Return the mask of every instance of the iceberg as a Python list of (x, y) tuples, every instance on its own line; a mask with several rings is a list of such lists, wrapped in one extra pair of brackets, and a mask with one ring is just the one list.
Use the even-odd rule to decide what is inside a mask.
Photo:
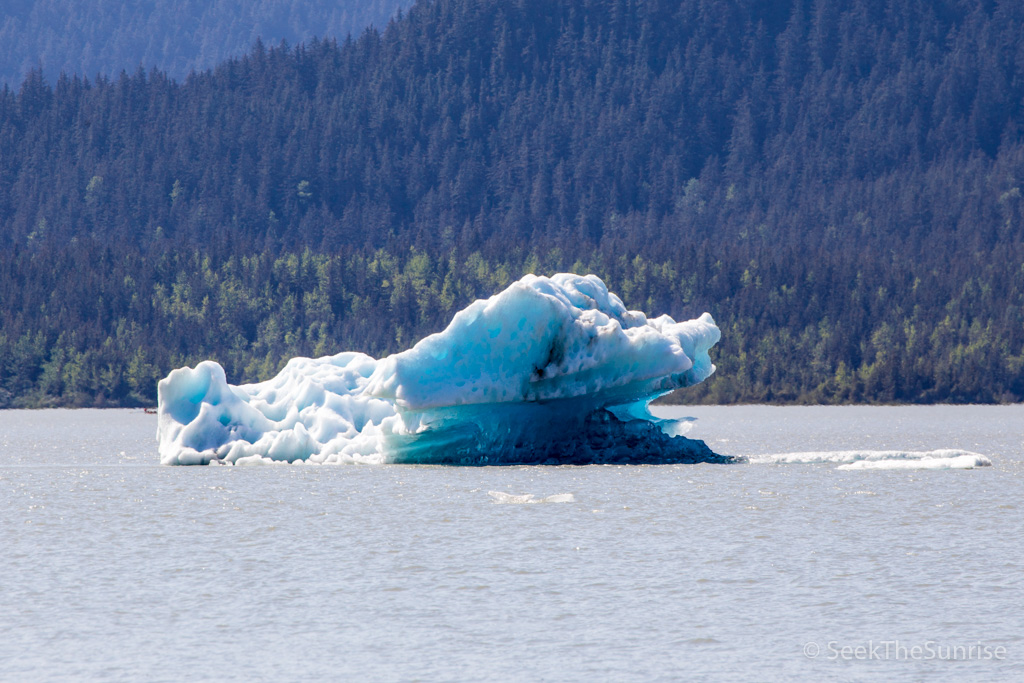
[(653, 417), (647, 406), (657, 396), (704, 381), (716, 370), (707, 353), (721, 335), (710, 314), (678, 323), (666, 314), (650, 320), (643, 312), (631, 311), (594, 275), (559, 274), (549, 278), (527, 275), (490, 299), (477, 300), (456, 314), (446, 330), (426, 337), (409, 350), (380, 359), (352, 351), (317, 359), (293, 358), (275, 378), (256, 384), (229, 386), (223, 368), (213, 360), (173, 371), (158, 384), (158, 443), (162, 464), (391, 463), (463, 465), (732, 462), (732, 458), (713, 453), (703, 442), (682, 437), (686, 423)]

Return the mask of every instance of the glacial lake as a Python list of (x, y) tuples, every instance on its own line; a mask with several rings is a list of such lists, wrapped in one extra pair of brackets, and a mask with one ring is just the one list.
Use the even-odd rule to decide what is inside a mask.
[(658, 414), (698, 417), (689, 434), (721, 453), (751, 456), (809, 451), (961, 449), (986, 455), (992, 467), (937, 470), (899, 469), (839, 470), (836, 463), (708, 465), (460, 468), (401, 466), (164, 467), (157, 464), (155, 416), (134, 410), (0, 411), (0, 681), (345, 680), (390, 681), (556, 681), (755, 680), (1024, 681), (1024, 406), (904, 407), (661, 407)]

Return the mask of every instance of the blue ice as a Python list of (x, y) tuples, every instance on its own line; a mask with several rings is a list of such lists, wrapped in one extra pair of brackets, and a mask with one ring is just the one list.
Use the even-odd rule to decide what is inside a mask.
[(475, 301), (457, 314), (445, 331), (424, 338), (411, 349), (379, 360), (353, 351), (317, 359), (293, 358), (275, 379), (237, 387), (228, 384), (222, 367), (211, 361), (173, 371), (159, 383), (158, 438), (162, 464), (399, 463), (462, 465), (717, 462), (729, 460), (712, 453), (703, 442), (684, 438), (682, 425), (652, 417), (646, 406), (659, 395), (703, 381), (716, 370), (707, 353), (721, 335), (710, 314), (678, 323), (666, 314), (649, 320), (642, 312), (631, 311), (594, 275), (559, 274), (550, 278), (528, 275), (489, 299)]

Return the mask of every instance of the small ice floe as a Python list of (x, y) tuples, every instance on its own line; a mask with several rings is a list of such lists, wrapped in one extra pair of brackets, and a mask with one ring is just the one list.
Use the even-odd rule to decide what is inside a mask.
[(575, 502), (575, 498), (573, 494), (569, 493), (562, 493), (540, 498), (537, 497), (533, 494), (516, 495), (497, 491), (489, 491), (488, 494), (496, 504), (527, 504), (550, 503), (570, 503)]
[(992, 465), (991, 461), (985, 456), (977, 453), (956, 449), (939, 449), (931, 451), (877, 450), (817, 451), (771, 454), (750, 456), (749, 462), (757, 464), (809, 464), (828, 463), (840, 465), (838, 469), (850, 470), (857, 469), (966, 469)]
[(988, 458), (979, 454), (966, 454), (953, 457), (926, 457), (918, 459), (890, 460), (862, 460), (841, 465), (836, 469), (843, 470), (885, 469), (890, 470), (929, 470), (952, 469), (973, 469), (977, 467), (991, 466), (993, 462)]

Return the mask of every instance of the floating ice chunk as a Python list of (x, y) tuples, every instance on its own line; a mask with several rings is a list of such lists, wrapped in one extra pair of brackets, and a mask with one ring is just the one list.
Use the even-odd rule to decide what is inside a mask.
[(987, 466), (993, 464), (985, 455), (956, 449), (939, 449), (934, 451), (860, 450), (787, 453), (750, 456), (748, 462), (763, 464), (797, 464), (830, 463), (839, 465), (837, 469), (844, 470), (887, 469), (912, 470), (933, 469), (968, 469)]
[(901, 460), (862, 460), (841, 465), (836, 469), (843, 470), (858, 470), (875, 469), (898, 470), (929, 470), (952, 469), (970, 469), (992, 465), (991, 460), (984, 456), (976, 454), (971, 454), (952, 457), (927, 457), (919, 459)]
[(756, 455), (749, 456), (749, 462), (757, 464), (801, 464), (824, 463), (845, 463), (887, 461), (918, 461), (924, 459), (950, 459), (969, 456), (987, 460), (984, 456), (973, 452), (955, 449), (939, 449), (931, 451), (873, 450), (822, 451), (818, 452), (802, 452)]
[(707, 352), (721, 337), (710, 315), (678, 323), (666, 315), (650, 320), (641, 312), (629, 311), (598, 277), (563, 274), (548, 278), (528, 275), (491, 299), (476, 301), (457, 314), (446, 330), (423, 339), (410, 350), (379, 360), (355, 352), (317, 359), (293, 358), (277, 377), (259, 384), (228, 386), (222, 367), (211, 361), (173, 371), (159, 384), (158, 439), (162, 464), (309, 462), (314, 463), (401, 463), (454, 464), (681, 462), (727, 461), (700, 442), (681, 437), (688, 423), (655, 419), (646, 408), (655, 396), (705, 380), (715, 370)]
[(552, 503), (570, 503), (575, 502), (574, 494), (568, 493), (557, 494), (541, 498), (537, 498), (534, 494), (515, 495), (496, 491), (489, 491), (488, 494), (496, 504), (529, 504)]

